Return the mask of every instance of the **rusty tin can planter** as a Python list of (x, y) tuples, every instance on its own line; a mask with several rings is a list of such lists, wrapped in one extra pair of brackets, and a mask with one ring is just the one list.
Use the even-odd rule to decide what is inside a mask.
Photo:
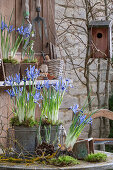
[(30, 69), (30, 64), (32, 68), (34, 65), (36, 69), (38, 66), (38, 64), (36, 63), (21, 63), (20, 66), (20, 72), (21, 78), (26, 76), (26, 71), (25, 71), (27, 68)]
[(11, 76), (15, 77), (15, 74), (19, 74), (20, 70), (20, 64), (4, 63), (4, 65), (3, 63), (4, 67), (5, 77), (7, 77)]
[(16, 126), (14, 127), (15, 137), (15, 150), (17, 153), (21, 153), (25, 155), (31, 154), (35, 154), (35, 152), (37, 144), (37, 127), (23, 127), (25, 126), (21, 127), (23, 126), (18, 127), (20, 126)]

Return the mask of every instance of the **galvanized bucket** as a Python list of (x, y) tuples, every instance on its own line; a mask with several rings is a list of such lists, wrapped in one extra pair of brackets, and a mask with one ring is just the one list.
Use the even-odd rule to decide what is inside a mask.
[(45, 142), (49, 144), (53, 144), (54, 146), (54, 150), (57, 150), (59, 148), (59, 144), (61, 143), (62, 125), (57, 126), (55, 125), (44, 125), (46, 126), (42, 126), (40, 129), (40, 133), (42, 142)]
[(15, 142), (16, 140), (15, 145), (15, 150), (17, 153), (21, 153), (25, 155), (34, 154), (35, 154), (36, 145), (37, 145), (36, 139), (37, 135), (36, 136), (37, 132), (36, 134), (37, 128), (35, 127), (22, 127), (16, 126), (14, 127), (15, 135)]

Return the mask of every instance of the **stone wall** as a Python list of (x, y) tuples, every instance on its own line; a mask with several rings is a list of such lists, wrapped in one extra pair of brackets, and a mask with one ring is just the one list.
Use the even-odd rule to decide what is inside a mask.
[[(64, 125), (67, 131), (71, 123), (72, 117), (72, 112), (68, 110), (69, 107), (78, 104), (81, 108), (86, 100), (87, 92), (85, 84), (86, 80), (84, 76), (84, 72), (85, 58), (86, 52), (85, 45), (87, 42), (87, 36), (84, 32), (84, 27), (86, 30), (85, 21), (84, 23), (85, 15), (85, 9), (79, 6), (83, 6), (82, 1), (76, 2), (73, 0), (68, 1), (64, 0), (58, 1), (60, 0), (56, 0), (56, 28), (58, 37), (57, 42), (57, 51), (58, 57), (62, 57), (64, 59), (65, 65), (65, 72), (64, 76), (69, 79), (73, 80), (73, 88), (70, 88), (64, 98), (60, 111), (59, 118), (64, 119)], [(91, 96), (94, 99), (92, 103), (92, 109), (94, 110), (96, 109), (98, 105), (97, 96), (97, 77), (98, 59), (95, 59), (90, 66), (90, 88), (92, 89)], [(100, 63), (100, 87), (99, 92), (100, 96), (101, 106), (102, 108), (104, 106), (105, 94), (106, 68), (107, 70), (107, 60), (101, 58)], [(100, 119), (98, 118), (93, 121), (93, 126), (92, 124), (93, 130), (93, 137), (99, 137)], [(88, 135), (89, 130), (89, 126), (86, 126), (82, 134), (82, 137), (87, 137)], [(98, 13), (97, 11), (97, 14), (96, 19), (105, 19), (103, 12)], [(109, 82), (111, 83), (113, 78), (112, 74), (113, 72), (112, 67), (110, 70)], [(111, 84), (109, 84), (109, 90), (111, 93)], [(104, 130), (104, 122), (102, 126)], [(100, 7), (98, 4), (99, 9), (102, 4), (100, 4)], [(97, 0), (91, 2), (93, 2), (93, 3)], [(108, 124), (105, 126), (109, 126)], [(97, 6), (96, 9), (94, 10), (97, 10)], [(82, 21), (80, 19), (81, 17)]]

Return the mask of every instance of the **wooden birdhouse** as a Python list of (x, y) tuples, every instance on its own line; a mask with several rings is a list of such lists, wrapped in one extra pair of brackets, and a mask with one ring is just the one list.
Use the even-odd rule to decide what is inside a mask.
[(91, 21), (89, 25), (89, 30), (90, 36), (89, 34), (90, 49), (90, 53), (89, 55), (93, 58), (102, 58), (106, 59), (110, 57), (112, 57), (112, 35), (111, 37), (112, 33), (112, 22), (110, 21)]

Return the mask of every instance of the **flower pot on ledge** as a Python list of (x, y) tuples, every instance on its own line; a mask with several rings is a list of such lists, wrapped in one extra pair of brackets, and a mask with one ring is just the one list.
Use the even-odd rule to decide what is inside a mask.
[(59, 146), (57, 146), (61, 143), (60, 139), (61, 139), (62, 132), (61, 134), (62, 130), (62, 125), (43, 125), (45, 126), (41, 126), (40, 130), (40, 134), (41, 136), (42, 142), (45, 142), (49, 144), (53, 144), (54, 146), (54, 150), (58, 150)]
[(19, 126), (15, 126), (14, 128), (15, 136), (15, 140), (16, 140), (15, 144), (15, 148), (16, 152), (21, 153), (23, 153), (25, 155), (31, 154), (35, 154), (35, 151), (37, 143), (36, 140), (37, 135), (36, 131), (37, 133), (37, 128), (35, 127), (29, 127)]
[(4, 67), (5, 77), (7, 77), (11, 76), (15, 77), (15, 74), (19, 74), (20, 70), (20, 64), (4, 63), (4, 65), (3, 63)]
[(26, 71), (25, 71), (27, 68), (30, 69), (30, 64), (32, 68), (34, 65), (36, 69), (37, 67), (37, 63), (21, 63), (20, 66), (20, 72), (21, 78), (26, 76)]

